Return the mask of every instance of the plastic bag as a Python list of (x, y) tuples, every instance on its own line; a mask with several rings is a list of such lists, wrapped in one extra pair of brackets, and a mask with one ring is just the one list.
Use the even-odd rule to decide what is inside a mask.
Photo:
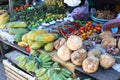
[(83, 20), (88, 20), (89, 18), (89, 4), (87, 0), (85, 0), (85, 2), (83, 6), (78, 7), (73, 10), (71, 14), (74, 19)]
[(64, 4), (65, 3), (69, 6), (73, 7), (78, 6), (81, 2), (81, 0), (64, 0)]

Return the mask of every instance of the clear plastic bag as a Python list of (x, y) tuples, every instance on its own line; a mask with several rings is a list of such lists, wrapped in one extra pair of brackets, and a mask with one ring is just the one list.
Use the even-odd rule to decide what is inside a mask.
[(85, 2), (83, 6), (78, 7), (73, 10), (71, 14), (74, 19), (83, 20), (88, 20), (89, 18), (89, 4), (87, 0), (85, 0)]

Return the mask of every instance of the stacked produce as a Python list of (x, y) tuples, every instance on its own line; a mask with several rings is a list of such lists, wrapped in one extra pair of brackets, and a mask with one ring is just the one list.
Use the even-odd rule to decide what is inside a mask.
[(8, 23), (9, 17), (9, 13), (8, 15), (7, 11), (3, 10), (0, 10), (0, 28), (5, 28), (7, 21)]
[(34, 56), (34, 54), (30, 56), (27, 56), (23, 55), (18, 57), (17, 59), (19, 62), (18, 66), (19, 66), (24, 69), (31, 72), (35, 72), (35, 71), (40, 69), (41, 68), (46, 68), (46, 69), (51, 67), (53, 62), (52, 61), (51, 57), (44, 51), (43, 52), (42, 50), (40, 55), (36, 54)]
[(54, 49), (53, 45), (54, 39), (55, 41), (58, 37), (58, 34), (56, 33), (49, 33), (45, 30), (39, 29), (41, 30), (34, 30), (30, 31), (22, 36), (21, 39), (23, 41), (18, 42), (18, 45), (22, 47), (26, 48), (27, 51), (30, 52), (33, 50), (37, 50), (43, 47), (44, 49), (45, 50), (49, 52), (53, 50)]
[[(83, 46), (86, 46), (82, 43), (84, 43), (82, 39), (83, 38), (78, 37), (80, 36), (75, 35), (71, 35), (68, 39), (61, 38), (57, 40), (54, 44), (55, 49), (57, 49), (57, 54), (60, 59), (66, 62), (71, 61), (74, 65), (78, 66), (82, 66), (83, 70), (88, 73), (93, 73), (97, 71), (99, 67), (99, 63), (100, 65), (100, 66), (106, 69), (110, 68), (111, 67), (115, 64), (115, 59), (111, 56), (113, 55), (111, 55), (106, 52), (107, 53), (102, 53), (102, 47), (98, 46), (97, 48), (97, 44), (96, 46), (95, 41), (93, 46), (95, 47), (90, 46), (90, 48), (89, 49), (85, 49), (87, 48)], [(113, 42), (109, 42), (111, 43), (107, 43), (106, 45), (110, 45), (111, 44), (112, 46)], [(101, 36), (97, 35), (101, 38), (104, 36), (101, 37), (102, 34), (99, 35)], [(106, 44), (104, 43), (105, 44), (100, 44), (103, 46)], [(87, 41), (86, 39), (85, 41)], [(104, 50), (104, 47), (103, 48)]]
[(53, 63), (50, 56), (44, 51), (43, 52), (42, 50), (40, 55), (36, 54), (30, 55), (32, 56), (27, 56), (23, 55), (18, 57), (17, 59), (19, 62), (18, 66), (19, 66), (24, 69), (28, 71), (28, 72), (32, 72), (36, 74), (35, 75), (38, 79), (39, 80), (57, 80), (55, 79), (59, 80), (57, 79), (62, 80), (68, 80), (66, 79), (70, 80), (68, 79), (73, 80), (81, 80), (78, 78), (76, 79), (72, 78), (71, 74), (72, 76), (72, 74), (68, 69), (64, 68), (57, 63), (54, 63), (53, 65)]
[[(27, 23), (29, 28), (32, 29), (33, 29), (39, 26), (43, 23), (48, 23), (49, 22), (60, 18), (60, 19), (65, 17), (65, 12), (60, 13), (60, 10), (51, 8), (52, 9), (53, 9), (50, 13), (48, 9), (50, 9), (50, 7), (47, 8), (45, 4), (41, 3), (43, 4), (41, 4), (37, 6), (31, 7), (31, 8), (20, 11), (14, 13), (14, 16), (10, 18), (10, 21), (26, 21), (26, 23)], [(53, 14), (53, 11), (57, 11), (55, 12)], [(62, 9), (61, 11), (63, 11)]]
[(94, 33), (100, 33), (101, 32), (101, 28), (100, 24), (97, 24), (94, 26), (91, 21), (89, 21), (85, 24), (83, 25), (85, 26), (80, 26), (82, 25), (76, 22), (72, 22), (66, 25), (62, 28), (60, 28), (58, 29), (62, 35), (66, 38), (70, 36), (71, 35), (77, 35), (84, 39), (86, 39), (90, 37), (90, 35), (92, 35)]

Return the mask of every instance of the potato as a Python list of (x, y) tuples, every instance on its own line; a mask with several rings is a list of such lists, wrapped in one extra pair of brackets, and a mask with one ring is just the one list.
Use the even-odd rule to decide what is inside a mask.
[(65, 61), (66, 61), (70, 60), (71, 54), (71, 52), (65, 43), (64, 45), (59, 48), (57, 52), (58, 57), (62, 60)]
[(106, 37), (108, 38), (104, 38), (102, 41), (102, 43), (103, 47), (110, 46), (116, 46), (117, 40), (116, 39), (111, 37)]
[(70, 50), (76, 50), (81, 48), (82, 46), (82, 40), (79, 36), (73, 35), (71, 35), (68, 39), (67, 41), (67, 45)]
[(100, 66), (106, 69), (110, 68), (111, 67), (115, 64), (115, 60), (111, 55), (106, 53), (107, 54), (102, 54), (100, 58)]
[(82, 66), (83, 70), (88, 73), (93, 73), (97, 71), (99, 66), (99, 59), (98, 58), (94, 56), (89, 56), (91, 57), (88, 57), (83, 61)]
[(99, 35), (101, 39), (103, 39), (109, 37), (113, 37), (112, 33), (110, 31), (107, 31), (103, 32), (100, 34)]
[(91, 56), (95, 56), (95, 57), (99, 58), (101, 54), (101, 51), (97, 49), (93, 49), (95, 50), (90, 50), (88, 53), (88, 57)]
[(57, 51), (66, 41), (65, 38), (60, 38), (54, 42), (54, 47)]
[(71, 60), (73, 64), (77, 65), (81, 66), (79, 65), (82, 65), (83, 60), (87, 57), (87, 51), (84, 49), (80, 49), (78, 50), (73, 52), (71, 56)]

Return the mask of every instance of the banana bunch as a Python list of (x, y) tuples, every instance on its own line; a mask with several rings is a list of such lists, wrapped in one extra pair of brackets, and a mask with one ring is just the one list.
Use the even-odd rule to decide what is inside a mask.
[(18, 63), (19, 61), (18, 65), (20, 68), (24, 68), (27, 61), (27, 56), (23, 55), (22, 55), (18, 57), (17, 56)]
[(29, 57), (26, 64), (25, 63), (25, 68), (28, 72), (29, 71), (33, 72), (34, 65), (35, 67), (37, 63), (34, 57)]
[(45, 68), (41, 68), (41, 69), (35, 71), (35, 73), (38, 78), (38, 80), (49, 80), (49, 75), (48, 77), (47, 70), (49, 69)]
[(51, 56), (46, 53), (45, 51), (41, 51), (41, 56), (40, 54), (39, 58), (41, 61), (41, 67), (44, 68), (50, 68), (53, 63), (52, 60)]
[(47, 72), (50, 79), (51, 80), (68, 80), (66, 79), (71, 78), (71, 74), (72, 74), (70, 71), (65, 68), (59, 68), (61, 67), (57, 64), (59, 63), (55, 63), (54, 62), (53, 67), (49, 68)]

